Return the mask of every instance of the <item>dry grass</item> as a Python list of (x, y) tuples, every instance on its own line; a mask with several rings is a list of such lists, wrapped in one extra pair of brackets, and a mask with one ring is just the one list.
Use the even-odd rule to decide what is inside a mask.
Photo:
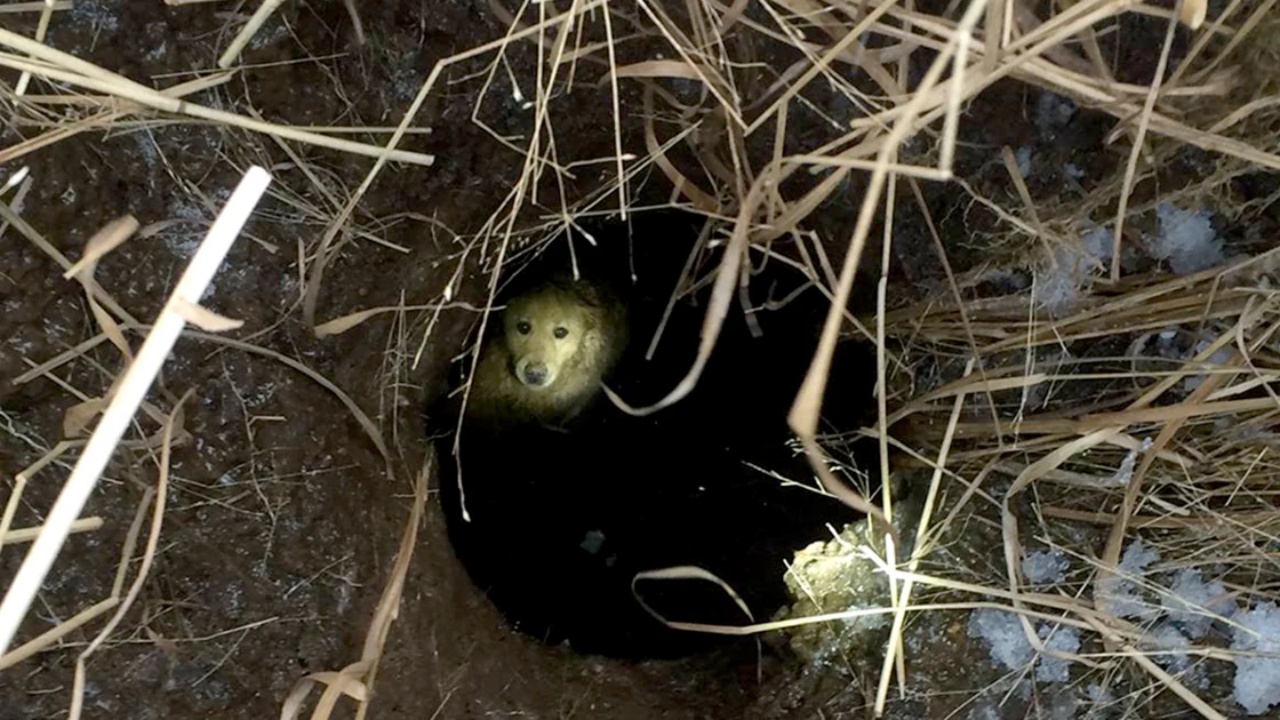
[[(1280, 85), (1266, 68), (1273, 2), (1232, 2), (1222, 16), (1208, 17), (1200, 0), (1180, 0), (1174, 10), (1118, 0), (1081, 0), (1040, 19), (1019, 0), (979, 0), (935, 14), (896, 0), (860, 5), (831, 0), (637, 2), (635, 14), (600, 0), (489, 6), (509, 28), (504, 36), (438, 62), (395, 129), (294, 127), (262, 119), (252, 108), (221, 110), (181, 99), (236, 78), (236, 57), (279, 3), (265, 0), (249, 23), (228, 38), (216, 72), (157, 91), (40, 43), (56, 4), (24, 3), (43, 15), (36, 40), (0, 30), (0, 65), (23, 73), (19, 87), (2, 89), (6, 108), (40, 135), (0, 150), (0, 161), (14, 161), (41, 147), (136, 122), (207, 122), (240, 138), (268, 138), (304, 171), (308, 188), (273, 187), (273, 197), (299, 211), (319, 231), (291, 248), (263, 247), (296, 255), (301, 292), (292, 308), (321, 337), (345, 332), (382, 313), (395, 314), (377, 423), (337, 386), (295, 360), (242, 339), (191, 334), (288, 364), (339, 396), (392, 468), (400, 441), (396, 411), (446, 309), (465, 308), (488, 320), (500, 267), (516, 268), (564, 229), (581, 236), (578, 219), (610, 211), (633, 212), (636, 188), (659, 175), (673, 187), (668, 205), (703, 214), (708, 227), (689, 256), (687, 286), (712, 286), (698, 358), (670, 395), (652, 407), (618, 406), (642, 415), (679, 401), (695, 385), (755, 256), (781, 257), (833, 301), (825, 332), (789, 418), (824, 488), (853, 508), (887, 522), (894, 516), (891, 496), (875, 504), (831, 473), (817, 428), (834, 346), (844, 330), (877, 342), (880, 472), (890, 472), (890, 448), (928, 446), (935, 471), (918, 540), (935, 540), (980, 498), (994, 502), (1004, 536), (1004, 568), (976, 583), (919, 571), (930, 542), (916, 542), (916, 556), (881, 558), (894, 584), (893, 641), (878, 682), (877, 710), (883, 710), (895, 675), (905, 685), (912, 669), (900, 636), (911, 612), (997, 605), (1072, 625), (1103, 641), (1114, 662), (1127, 662), (1209, 718), (1223, 714), (1140, 651), (1141, 632), (1091, 599), (1116, 571), (1123, 542), (1141, 533), (1172, 563), (1194, 564), (1207, 548), (1230, 560), (1233, 596), (1251, 601), (1274, 596), (1274, 556), (1263, 549), (1278, 523), (1268, 440), (1278, 404), (1271, 387), (1280, 371), (1269, 254), (1186, 277), (1121, 275), (1126, 225), (1152, 209), (1134, 194), (1188, 147), (1213, 155), (1217, 171), (1175, 191), (1179, 198), (1212, 200), (1224, 215), (1247, 222), (1250, 209), (1229, 206), (1228, 181), (1258, 168), (1280, 169), (1268, 132), (1280, 112)], [(962, 182), (958, 185), (1002, 220), (993, 266), (1027, 265), (1078, 238), (1082, 224), (1100, 212), (1114, 218), (1114, 263), (1069, 316), (1049, 317), (1026, 295), (977, 299), (973, 290), (985, 269), (952, 274), (937, 220), (924, 211), (921, 183), (953, 180), (962, 111), (976, 96), (1005, 77), (1059, 93), (1117, 120), (1112, 138), (1128, 144), (1127, 160), (1083, 202), (1031, 196), (1006, 148), (1010, 193), (993, 199)], [(380, 240), (360, 204), (388, 163), (431, 164), (433, 156), (397, 149), (426, 99), (447, 83), (479, 87), (472, 119), (521, 161), (520, 174), (492, 214), (465, 238), (450, 234), (452, 275), (428, 300), (371, 308), (328, 321), (317, 316), (330, 265), (351, 242)], [(313, 717), (324, 717), (344, 693), (364, 712), (404, 577), (423, 499), (424, 473), (380, 611), (360, 659), (340, 672), (310, 676), (285, 706), (294, 717), (314, 682), (329, 684)], [(1099, 49), (1099, 36), (1116, 31), (1117, 17), (1136, 11), (1168, 24), (1152, 69), (1168, 66), (1178, 18), (1193, 27), (1191, 48), (1173, 73), (1148, 86), (1120, 83)], [(904, 305), (890, 269), (899, 191), (920, 207), (948, 276), (949, 297)], [(1068, 548), (1097, 566), (1087, 588), (1031, 593), (1020, 576), (1019, 559), (1027, 538), (1059, 538), (1070, 523), (1095, 524), (1108, 532), (1104, 546)], [(130, 359), (124, 333), (146, 330), (89, 277), (82, 282), (103, 333), (56, 358), (41, 358), (19, 382), (44, 376), (109, 341)], [(599, 129), (607, 155), (568, 158), (556, 124), (588, 101), (609, 108), (612, 123)], [(112, 596), (0, 659), (7, 668), (117, 607), (149, 496), (140, 509)], [(1212, 348), (1161, 368), (1142, 360), (1143, 341), (1170, 327), (1217, 338)], [(357, 188), (343, 187), (289, 143), (312, 145), (376, 159)], [(853, 179), (863, 188), (858, 214), (847, 238), (816, 238), (810, 223)], [(508, 81), (530, 110), (523, 134), (510, 138), (485, 125), (483, 108)], [(879, 308), (874, 318), (852, 318), (845, 309), (869, 247), (879, 247)], [(153, 432), (121, 443), (122, 452), (148, 453), (182, 439), (176, 411), (142, 404)], [(819, 135), (795, 135), (797, 107), (820, 113), (819, 90), (853, 108)], [(66, 268), (72, 265), (6, 201), (2, 220)], [(472, 263), (489, 273), (489, 303), (478, 308), (456, 300)], [(57, 443), (15, 483), (14, 499), (31, 476), (81, 447), (74, 441)], [(1135, 451), (1140, 457), (1127, 488), (1097, 482), (1101, 468), (1114, 468)], [(921, 587), (983, 596), (968, 603), (916, 604)], [(104, 401), (77, 389), (82, 403), (68, 425), (82, 429)], [(359, 130), (392, 134), (382, 146), (337, 136)], [(28, 76), (58, 83), (63, 94), (31, 95)], [(266, 143), (244, 139), (235, 164), (246, 166)], [(531, 47), (535, 67), (517, 74), (509, 56)], [(982, 487), (1001, 475), (1013, 481), (999, 498)], [(18, 542), (32, 529), (10, 530), (6, 511), (0, 539)], [(773, 248), (778, 239), (798, 239), (795, 258)], [(948, 486), (965, 488), (959, 502), (942, 503)], [(635, 135), (645, 144), (643, 156), (623, 152)], [(1087, 359), (1084, 349), (1106, 345), (1117, 352)], [(636, 89), (643, 95), (640, 113), (622, 98)], [(846, 249), (839, 268), (826, 257), (831, 246)], [(1218, 349), (1232, 353), (1226, 364), (1205, 365)], [(582, 193), (587, 172), (607, 176)], [(1191, 377), (1204, 378), (1191, 393), (1179, 389)], [(1207, 656), (1229, 658), (1228, 650), (1201, 648)], [(696, 86), (681, 95), (672, 80)]]
[[(890, 427), (905, 427), (946, 410), (937, 400), (984, 394), (996, 408), (996, 417), (984, 421), (985, 407), (975, 404), (964, 421), (952, 416), (940, 446), (950, 446), (949, 462), (938, 464), (960, 478), (1013, 479), (1002, 494), (994, 497), (1004, 535), (1004, 583), (1014, 607), (1037, 603), (1020, 573), (1025, 543), (1033, 540), (1088, 560), (1096, 569), (1084, 587), (1072, 584), (1070, 594), (1095, 599), (1072, 610), (1077, 617), (1087, 620), (1112, 653), (1120, 650), (1207, 717), (1223, 717), (1228, 708), (1213, 708), (1136, 649), (1146, 638), (1130, 621), (1106, 613), (1123, 546), (1137, 535), (1159, 548), (1164, 568), (1228, 567), (1220, 577), (1244, 606), (1276, 597), (1273, 556), (1265, 550), (1280, 519), (1274, 500), (1277, 484), (1268, 459), (1277, 404), (1270, 388), (1280, 361), (1272, 347), (1275, 325), (1272, 292), (1263, 272), (1272, 259), (1272, 253), (1175, 280), (1157, 276), (1127, 278), (1125, 289), (1092, 296), (1077, 314), (1056, 320), (1036, 318), (1028, 302), (1004, 302), (969, 308), (963, 322), (952, 308), (918, 308), (900, 313), (914, 331), (905, 348), (906, 355), (932, 358), (916, 366), (919, 370), (952, 354), (957, 344), (975, 341), (987, 381), (966, 376), (908, 402), (890, 418)], [(1213, 340), (1182, 359), (1162, 360), (1146, 348), (1171, 329)], [(1062, 540), (1078, 522), (1104, 529), (1101, 546)], [(1227, 660), (1234, 654), (1209, 645), (1189, 651)], [(949, 510), (949, 519), (963, 515), (977, 485)], [(1122, 483), (1110, 478), (1127, 464), (1129, 477)], [(1035, 490), (1029, 510), (1018, 495)], [(926, 430), (908, 433), (922, 440), (937, 434)], [(934, 324), (950, 314), (948, 328)]]

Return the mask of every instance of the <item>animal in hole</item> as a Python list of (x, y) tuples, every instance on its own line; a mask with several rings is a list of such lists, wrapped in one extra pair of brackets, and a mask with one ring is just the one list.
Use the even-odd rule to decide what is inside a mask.
[(503, 312), (501, 331), (484, 344), (467, 403), (467, 418), (496, 428), (529, 423), (560, 430), (601, 395), (601, 385), (617, 363), (628, 341), (625, 307), (609, 289), (585, 280), (554, 278), (511, 300)]

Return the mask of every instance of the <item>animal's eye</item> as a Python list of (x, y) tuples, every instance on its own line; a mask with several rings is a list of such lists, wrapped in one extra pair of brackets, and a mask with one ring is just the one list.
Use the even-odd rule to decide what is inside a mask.
[(531, 326), (529, 322), (525, 321), (522, 321), (517, 324), (517, 330), (520, 334), (525, 335), (529, 334), (531, 330)]
[(565, 338), (568, 334), (568, 329), (564, 327), (557, 327), (553, 332), (555, 338), (560, 339)]

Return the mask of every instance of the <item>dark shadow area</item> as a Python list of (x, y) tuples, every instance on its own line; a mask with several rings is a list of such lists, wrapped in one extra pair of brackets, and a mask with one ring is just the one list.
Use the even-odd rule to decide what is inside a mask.
[[(755, 654), (754, 641), (668, 629), (641, 607), (631, 592), (635, 573), (674, 566), (696, 566), (714, 574), (736, 589), (758, 623), (769, 619), (787, 600), (782, 576), (792, 553), (858, 517), (846, 505), (817, 492), (810, 465), (793, 444), (785, 416), (808, 367), (829, 303), (814, 286), (792, 295), (806, 283), (801, 273), (774, 258), (760, 267), (761, 254), (751, 254), (758, 271), (746, 289), (759, 333), (755, 336), (738, 297), (733, 301), (716, 347), (693, 392), (677, 404), (642, 418), (627, 414), (603, 397), (562, 431), (530, 426), (491, 431), (464, 424), (459, 451), (469, 521), (462, 519), (452, 446), (457, 397), (431, 412), (441, 465), (441, 498), (454, 548), (474, 581), (518, 629), (554, 645), (564, 641), (580, 652), (635, 659), (680, 656), (728, 643)], [(698, 234), (699, 218), (677, 213), (633, 216), (630, 229), (619, 221), (588, 226), (596, 247), (576, 237), (573, 256), (583, 276), (608, 285), (626, 298), (630, 314), (630, 345), (608, 384), (634, 408), (659, 400), (684, 378), (696, 356), (710, 285), (674, 304), (652, 359), (644, 358)], [(636, 588), (652, 608), (672, 621), (741, 625), (751, 621), (724, 591), (707, 580), (644, 580)], [(846, 342), (840, 345), (823, 416), (834, 426), (849, 431), (873, 418), (874, 355), (869, 347)], [(502, 294), (508, 298), (546, 274), (569, 267), (568, 243), (559, 240)], [(862, 469), (873, 468), (875, 444), (849, 449)], [(496, 313), (488, 325), (493, 332), (501, 326)]]

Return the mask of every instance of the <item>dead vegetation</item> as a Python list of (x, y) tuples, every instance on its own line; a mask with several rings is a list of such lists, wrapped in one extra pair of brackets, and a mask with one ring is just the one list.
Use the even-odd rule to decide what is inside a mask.
[[(1245, 605), (1275, 598), (1274, 382), (1279, 372), (1272, 253), (1244, 242), (1244, 257), (1175, 277), (1151, 263), (1126, 271), (1125, 252), (1152, 255), (1135, 230), (1163, 201), (1203, 202), (1234, 224), (1250, 224), (1278, 195), (1243, 202), (1233, 195), (1232, 180), (1280, 164), (1270, 139), (1280, 106), (1271, 36), (1278, 21), (1273, 0), (1234, 0), (1212, 17), (1201, 0), (1179, 0), (1175, 6), (1092, 0), (1041, 7), (1012, 0), (923, 5), (895, 0), (866, 4), (824, 0), (640, 2), (633, 12), (598, 0), (488, 5), (507, 33), (436, 62), (394, 127), (302, 127), (265, 119), (252, 107), (191, 100), (237, 80), (239, 55), (281, 3), (268, 0), (226, 28), (221, 57), (194, 78), (153, 88), (43, 44), (64, 4), (15, 3), (3, 9), (40, 13), (34, 38), (0, 29), (0, 66), (21, 73), (0, 100), (27, 138), (0, 150), (11, 172), (1, 208), (6, 237), (22, 236), (80, 280), (100, 333), (54, 357), (32, 358), (15, 384), (50, 378), (75, 398), (59, 440), (21, 436), (43, 456), (14, 478), (0, 529), (4, 545), (30, 541), (40, 530), (11, 524), (32, 476), (70, 471), (85, 444), (85, 431), (122, 391), (114, 384), (151, 328), (112, 299), (111, 282), (67, 258), (19, 210), (32, 181), (16, 170), (26, 157), (49, 145), (163, 123), (207, 123), (232, 140), (225, 161), (240, 170), (283, 152), (289, 177), (272, 184), (271, 197), (304, 220), (296, 249), (255, 238), (274, 254), (296, 254), (297, 296), (279, 317), (299, 317), (318, 337), (331, 339), (391, 313), (377, 408), (361, 402), (305, 364), (206, 316), (186, 336), (287, 364), (341, 398), (401, 485), (416, 477), (403, 543), (360, 657), (340, 671), (310, 673), (285, 702), (285, 717), (298, 717), (309, 688), (327, 685), (312, 717), (324, 717), (344, 695), (368, 710), (382, 646), (393, 627), (426, 491), (427, 471), (412, 464), (403, 406), (416, 398), (409, 382), (447, 311), (463, 309), (488, 317), (487, 305), (465, 303), (470, 269), (480, 267), (492, 302), (498, 267), (516, 265), (556, 235), (595, 213), (644, 211), (631, 200), (653, 183), (671, 187), (668, 204), (705, 214), (709, 223), (689, 261), (690, 285), (712, 283), (699, 357), (667, 399), (632, 413), (649, 413), (676, 402), (694, 386), (752, 263), (766, 257), (793, 264), (834, 306), (790, 420), (824, 486), (853, 508), (885, 520), (894, 514), (891, 496), (873, 504), (830, 472), (818, 433), (819, 403), (837, 338), (848, 331), (879, 345), (879, 424), (882, 475), (894, 447), (935, 471), (919, 539), (936, 538), (967, 512), (990, 513), (1003, 533), (1004, 563), (978, 582), (923, 572), (932, 543), (917, 541), (915, 557), (883, 557), (894, 587), (895, 636), (877, 682), (877, 713), (912, 672), (900, 635), (921, 594), (941, 589), (1077, 628), (1101, 646), (1067, 658), (1094, 673), (1131, 667), (1150, 677), (1143, 703), (1167, 689), (1206, 718), (1227, 716), (1224, 695), (1203, 696), (1152, 658), (1143, 628), (1107, 609), (1127, 541), (1139, 536), (1158, 546), (1169, 567), (1195, 567), (1211, 556), (1229, 567), (1220, 580)], [(1007, 77), (1114, 118), (1108, 138), (1124, 155), (1081, 201), (1032, 192), (1010, 147), (1002, 149), (1007, 182), (995, 196), (955, 175), (966, 105)], [(375, 181), (392, 167), (437, 166), (447, 157), (399, 147), (425, 130), (418, 114), (428, 99), (460, 84), (478, 92), (469, 120), (519, 160), (519, 173), (487, 218), (463, 236), (424, 216), (371, 217), (360, 209)], [(104, 653), (161, 540), (169, 447), (193, 439), (183, 428), (183, 399), (167, 391), (149, 401), (117, 451), (118, 461), (148, 479), (110, 596), (2, 655), (0, 669), (15, 667), (81, 627), (99, 628), (95, 643), (81, 650), (69, 704), (79, 714), (85, 656)], [(356, 244), (372, 242), (409, 253), (384, 239), (388, 227), (412, 223), (446, 242), (444, 283), (402, 293), (399, 301), (327, 319), (322, 311), (334, 264)], [(953, 181), (994, 218), (988, 262), (952, 273), (943, 226), (924, 200), (928, 185)], [(943, 293), (926, 296), (894, 282), (894, 237), (905, 216), (925, 225), (946, 274)], [(1160, 24), (1144, 81), (1127, 80), (1103, 49), (1134, 14)], [(1088, 562), (1087, 579), (1033, 590), (1021, 575), (1023, 550), (1033, 539)], [(1069, 275), (1068, 303), (1048, 309), (1038, 289), (1079, 254), (1082, 233), (1094, 225), (1110, 229), (1107, 251)], [(570, 156), (562, 128), (581, 103), (606, 106), (611, 121), (587, 147), (603, 155)], [(108, 342), (120, 352), (101, 393), (75, 388), (55, 371), (95, 360), (90, 351)], [(819, 236), (813, 225), (852, 186), (860, 191), (846, 236)], [(845, 311), (855, 283), (879, 276), (875, 317), (853, 318)], [(346, 187), (312, 149), (363, 158), (359, 185)], [(993, 273), (1031, 269), (1034, 287), (1009, 294), (982, 289)], [(1189, 338), (1192, 351), (1156, 360), (1149, 351), (1167, 333)], [(518, 133), (490, 125), (490, 105), (524, 110)], [(1231, 649), (1206, 645), (1187, 650), (1219, 662), (1233, 659)], [(1207, 172), (1166, 176), (1190, 152)], [(175, 177), (175, 192), (196, 193), (192, 178)], [(359, 38), (365, 38), (357, 5), (346, 3)], [(1101, 528), (1098, 536), (1063, 531), (1072, 524)], [(94, 533), (99, 520), (90, 516), (70, 529)], [(1106, 481), (1122, 465), (1131, 468), (1123, 483)], [(131, 223), (141, 237), (167, 230)], [(1024, 622), (1032, 647), (1044, 645)]]

